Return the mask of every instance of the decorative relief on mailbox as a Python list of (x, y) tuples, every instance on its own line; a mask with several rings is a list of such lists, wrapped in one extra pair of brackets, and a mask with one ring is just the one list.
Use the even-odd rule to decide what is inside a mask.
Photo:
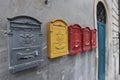
[(47, 38), (48, 52), (48, 56), (49, 58), (53, 58), (61, 56), (68, 54), (68, 36), (67, 29), (67, 25), (63, 20), (57, 19), (58, 20), (51, 21), (48, 23), (47, 28)]
[(21, 36), (19, 37), (23, 38), (21, 39), (23, 44), (27, 45), (28, 44), (32, 44), (34, 39), (34, 35), (29, 33), (23, 33), (19, 35)]
[(9, 67), (10, 71), (14, 73), (15, 72), (19, 71), (33, 67), (40, 65), (44, 61), (41, 48), (41, 22), (40, 22), (37, 20), (31, 17), (27, 16), (16, 16), (18, 17), (10, 18), (8, 19), (9, 25), (8, 24), (9, 33), (8, 31), (9, 39), (9, 54), (10, 62)]
[(62, 36), (65, 35), (61, 33), (63, 32), (59, 31), (56, 35), (56, 40), (59, 42), (63, 41), (64, 37)]
[(60, 50), (61, 48), (61, 50), (65, 47), (61, 44), (65, 44), (63, 43), (64, 37), (64, 33), (63, 35), (61, 31), (59, 31), (56, 35), (56, 41), (57, 45), (56, 43), (56, 49)]
[(72, 54), (77, 54), (81, 52), (82, 52), (82, 33), (80, 25), (76, 24), (72, 25), (71, 24), (68, 28), (69, 33), (68, 31), (69, 34), (68, 37), (69, 35), (69, 53)]

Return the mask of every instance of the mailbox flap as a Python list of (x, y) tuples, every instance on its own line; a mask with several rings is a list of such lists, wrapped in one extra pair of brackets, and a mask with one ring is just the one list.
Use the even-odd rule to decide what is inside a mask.
[(58, 19), (57, 20), (51, 21), (48, 23), (47, 28), (47, 40), (48, 44), (47, 42), (48, 48), (48, 56), (49, 58), (53, 58), (61, 56), (68, 54), (68, 38), (67, 27), (67, 23), (65, 21)]
[(80, 25), (76, 24), (72, 25), (71, 24), (68, 28), (69, 32), (68, 31), (69, 35), (69, 50), (70, 54), (76, 54), (82, 52), (82, 33)]
[(86, 51), (91, 49), (91, 42), (90, 44), (91, 39), (91, 35), (90, 28), (88, 27), (86, 27), (82, 29), (83, 34), (82, 32), (83, 36), (83, 51)]

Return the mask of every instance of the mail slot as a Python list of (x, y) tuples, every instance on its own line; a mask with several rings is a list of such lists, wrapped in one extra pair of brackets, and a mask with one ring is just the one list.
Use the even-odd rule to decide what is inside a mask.
[(60, 19), (58, 19), (56, 20), (50, 21), (47, 25), (47, 45), (48, 57), (50, 58), (54, 58), (66, 55), (68, 54), (68, 38), (67, 23), (66, 22)]
[(69, 54), (77, 54), (82, 52), (82, 30), (79, 24), (73, 24), (75, 25), (70, 25), (68, 28), (68, 32), (69, 40), (68, 38), (69, 42)]
[(83, 51), (87, 51), (91, 49), (91, 42), (90, 44), (91, 36), (91, 32), (89, 27), (84, 28), (82, 29), (83, 39)]
[(94, 49), (96, 48), (96, 29), (92, 29), (94, 30), (91, 30), (91, 48)]
[(9, 51), (8, 49), (9, 57), (10, 64), (9, 65), (10, 72), (15, 73), (15, 72), (30, 68), (40, 65), (43, 63), (44, 59), (41, 48), (41, 43), (42, 45), (41, 38), (42, 38), (41, 31), (41, 22), (31, 17), (27, 16), (17, 16), (13, 18), (8, 18), (8, 29), (9, 45)]

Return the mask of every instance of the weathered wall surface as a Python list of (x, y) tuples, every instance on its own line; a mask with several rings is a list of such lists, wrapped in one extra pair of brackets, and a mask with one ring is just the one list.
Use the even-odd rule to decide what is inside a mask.
[(119, 26), (120, 28), (119, 23), (119, 17), (118, 4), (118, 0), (112, 0), (112, 4), (113, 2), (112, 7), (112, 32), (113, 46), (113, 67), (114, 79), (116, 79), (116, 75), (120, 74), (119, 73)]
[[(77, 23), (81, 25), (83, 27), (89, 26), (92, 30), (94, 27), (94, 0), (48, 0), (48, 5), (46, 5), (44, 4), (44, 0), (0, 0), (0, 80), (89, 80), (95, 80), (96, 74), (95, 75), (96, 71), (96, 60), (95, 55), (96, 57), (96, 51), (94, 50), (72, 56), (64, 56), (56, 59), (52, 59), (52, 60), (46, 58), (45, 60), (45, 64), (43, 67), (39, 67), (26, 70), (13, 74), (9, 73), (8, 68), (8, 62), (7, 41), (7, 37), (4, 33), (7, 29), (7, 19), (5, 18), (10, 18), (15, 16), (24, 15), (30, 16), (35, 18), (42, 22), (42, 26), (43, 40), (42, 45), (44, 55), (45, 53), (45, 58), (47, 54), (46, 37), (46, 23), (51, 20), (59, 18), (65, 20), (68, 24), (72, 24)], [(108, 2), (109, 4), (111, 0), (109, 0)]]
[(94, 27), (93, 22), (93, 4), (94, 4), (93, 0), (49, 0), (48, 5), (46, 5), (44, 4), (44, 0), (9, 0), (3, 1), (5, 0), (0, 0), (0, 44), (0, 80), (89, 80), (95, 80), (95, 54), (96, 54), (94, 50), (80, 54), (72, 56), (66, 56), (51, 60), (49, 59), (45, 59), (45, 66), (41, 67), (39, 67), (23, 71), (20, 72), (15, 74), (12, 74), (8, 72), (8, 63), (7, 40), (7, 36), (6, 36), (3, 34), (7, 27), (7, 17), (12, 17), (20, 15), (26, 15), (31, 16), (37, 19), (42, 22), (42, 33), (44, 34), (43, 37), (43, 52), (46, 56), (47, 55), (46, 42), (46, 23), (51, 20), (58, 18), (65, 20), (68, 24), (72, 24), (77, 23), (81, 25), (82, 26), (89, 26), (92, 28)]

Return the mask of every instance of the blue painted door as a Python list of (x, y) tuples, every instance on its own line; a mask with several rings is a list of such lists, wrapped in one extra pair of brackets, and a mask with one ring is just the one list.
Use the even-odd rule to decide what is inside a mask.
[(98, 59), (98, 80), (105, 80), (105, 42), (106, 40), (105, 39), (106, 35), (105, 37), (106, 33), (106, 28), (105, 30), (106, 26), (104, 23), (98, 21), (97, 23), (98, 31), (98, 54), (99, 58)]

